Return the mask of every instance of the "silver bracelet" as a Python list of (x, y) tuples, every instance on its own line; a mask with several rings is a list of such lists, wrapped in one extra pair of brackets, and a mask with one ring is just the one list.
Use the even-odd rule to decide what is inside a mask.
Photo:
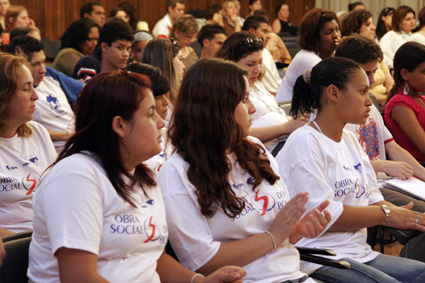
[(193, 276), (191, 279), (190, 283), (193, 283), (195, 278), (198, 276), (200, 276), (204, 277), (202, 274), (198, 273), (197, 273), (194, 275)]
[(274, 237), (269, 231), (265, 231), (265, 233), (269, 235), (271, 238), (273, 242), (273, 249), (276, 249), (277, 247)]

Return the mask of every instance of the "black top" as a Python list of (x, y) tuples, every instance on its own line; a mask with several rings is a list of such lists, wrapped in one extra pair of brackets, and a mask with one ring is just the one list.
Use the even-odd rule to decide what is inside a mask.
[(299, 28), (293, 25), (289, 19), (286, 23), (285, 21), (279, 20), (281, 25), (281, 28), (280, 33), (288, 33), (292, 36), (297, 36), (297, 35)]

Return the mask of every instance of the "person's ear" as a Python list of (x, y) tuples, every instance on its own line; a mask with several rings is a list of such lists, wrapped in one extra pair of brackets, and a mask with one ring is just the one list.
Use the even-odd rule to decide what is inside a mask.
[(401, 69), (400, 74), (401, 76), (404, 80), (408, 80), (408, 70), (406, 69)]
[(102, 42), (100, 45), (102, 52), (102, 53), (106, 52), (109, 46), (108, 46), (106, 42)]
[(112, 128), (115, 133), (120, 137), (123, 138), (126, 136), (126, 132), (127, 124), (126, 124), (124, 119), (120, 116), (115, 116), (112, 121)]
[(204, 47), (208, 47), (210, 42), (208, 39), (204, 39), (203, 41), (203, 45)]
[(328, 86), (326, 90), (326, 94), (329, 100), (336, 103), (340, 98), (341, 94), (339, 88), (336, 86), (332, 84)]

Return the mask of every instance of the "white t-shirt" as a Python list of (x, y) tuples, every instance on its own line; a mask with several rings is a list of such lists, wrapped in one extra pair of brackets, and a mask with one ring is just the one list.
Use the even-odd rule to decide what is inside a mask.
[[(59, 81), (57, 81), (52, 77), (46, 76), (42, 82), (34, 89), (39, 97), (39, 98), (36, 102), (36, 109), (34, 115), (34, 121), (36, 121), (43, 125), (47, 130), (63, 132), (75, 132), (75, 116), (65, 94), (61, 88)], [(60, 152), (63, 148), (66, 142), (67, 141), (54, 141), (53, 143), (57, 151)]]
[(272, 55), (268, 49), (264, 48), (263, 47), (262, 55), (263, 59), (262, 63), (265, 69), (265, 73), (261, 81), (269, 92), (273, 93), (277, 93), (278, 88), (281, 83), (282, 80), (279, 74), (274, 60)]
[[(252, 128), (265, 127), (277, 125), (282, 124), (288, 121), (285, 111), (278, 105), (274, 96), (270, 94), (261, 82), (257, 82), (249, 89), (250, 99), (255, 107), (257, 111), (252, 115), (253, 121)], [(266, 146), (267, 150), (271, 152), (278, 143), (278, 138), (275, 138), (263, 144)]]
[[(336, 143), (309, 125), (305, 125), (291, 134), (282, 150), (278, 153), (276, 160), (279, 166), (281, 175), (288, 188), (291, 198), (300, 192), (309, 191), (309, 199), (306, 205), (307, 212), (316, 207), (325, 200), (329, 200), (330, 204), (327, 208), (333, 218), (326, 228), (331, 227), (343, 212), (343, 205), (358, 206), (365, 206), (384, 200), (377, 186), (375, 174), (367, 156), (362, 150), (356, 138), (351, 132), (344, 130), (341, 141)], [(340, 258), (347, 257), (362, 262), (366, 262), (375, 258), (379, 253), (373, 251), (366, 242), (367, 232), (365, 227), (357, 231), (337, 232), (324, 232), (315, 239), (301, 239), (296, 246), (333, 249), (338, 255), (331, 258)], [(320, 265), (301, 261), (301, 270), (307, 273), (313, 273)]]
[(419, 43), (425, 45), (425, 36), (420, 33), (414, 33), (409, 39), (408, 41), (418, 42)]
[[(233, 154), (227, 156), (232, 165), (232, 170), (228, 180), (237, 196), (245, 198), (246, 208), (235, 218), (229, 218), (220, 207), (212, 218), (208, 218), (201, 214), (195, 188), (188, 179), (187, 172), (189, 166), (178, 153), (174, 153), (161, 168), (158, 178), (159, 185), (162, 191), (167, 212), (167, 220), (170, 233), (170, 240), (176, 254), (182, 264), (192, 270), (196, 270), (205, 265), (219, 250), (221, 242), (240, 240), (253, 235), (264, 233), (270, 226), (277, 213), (285, 206), (289, 199), (285, 184), (280, 180), (273, 185), (264, 180), (254, 191), (249, 183), (252, 177), (235, 162), (235, 158)], [(243, 267), (247, 272), (244, 282), (280, 282), (292, 279), (300, 278), (305, 275), (299, 271), (299, 255), (296, 249), (287, 240), (275, 250)], [(277, 166), (271, 154), (266, 151), (274, 172), (278, 171)], [(257, 139), (250, 137), (251, 141), (260, 144), (262, 143)]]
[(162, 165), (171, 155), (173, 147), (172, 148), (171, 142), (167, 142), (168, 138), (168, 129), (164, 127), (164, 128), (161, 129), (162, 135), (161, 152), (158, 154), (147, 160), (143, 162), (146, 165), (153, 171), (155, 175), (158, 175), (160, 169)]
[(311, 51), (305, 50), (303, 49), (297, 53), (289, 65), (284, 78), (278, 89), (276, 96), (276, 100), (279, 102), (288, 101), (292, 101), (293, 92), (293, 88), (298, 77), (304, 73), (307, 70), (311, 69), (318, 63), (322, 60), (317, 54)]
[(382, 160), (386, 160), (385, 148), (385, 144), (393, 140), (393, 137), (389, 131), (385, 126), (381, 115), (376, 107), (373, 105), (369, 108), (371, 109), (370, 114), (365, 124), (361, 125), (351, 124), (346, 124), (345, 129), (350, 131), (354, 133), (358, 140), (363, 150), (368, 156), (371, 161)]
[(383, 60), (388, 67), (389, 69), (393, 68), (393, 64), (394, 56), (396, 52), (402, 44), (406, 43), (409, 39), (411, 35), (404, 32), (396, 32), (392, 30), (390, 30), (383, 36), (379, 42), (381, 48), (384, 56)]
[(16, 233), (33, 230), (32, 219), (33, 215), (32, 202), (32, 198), (40, 182), (40, 177), (44, 170), (54, 162), (57, 154), (50, 139), (49, 135), (44, 127), (36, 122), (26, 122), (32, 131), (32, 134), (28, 137), (18, 137), (17, 134), (11, 138), (0, 138), (0, 227), (4, 228)]
[(159, 37), (163, 38), (167, 38), (169, 37), (172, 26), (173, 25), (169, 16), (168, 13), (164, 16), (164, 17), (157, 22), (153, 29), (152, 33), (155, 38)]
[(162, 253), (168, 238), (168, 229), (166, 224), (165, 211), (161, 193), (158, 187), (149, 188), (145, 189), (147, 197), (139, 187), (131, 196), (137, 208), (133, 207), (119, 196), (107, 177), (105, 171), (92, 155), (79, 153), (73, 155), (62, 160), (53, 167), (42, 182), (34, 202), (34, 208), (37, 212), (34, 216), (34, 231), (29, 253), (29, 264), (28, 275), (31, 282), (60, 282), (58, 264), (54, 254), (61, 247), (86, 251), (98, 255), (97, 270), (98, 274), (110, 282), (159, 282), (159, 277), (156, 271), (157, 260)]

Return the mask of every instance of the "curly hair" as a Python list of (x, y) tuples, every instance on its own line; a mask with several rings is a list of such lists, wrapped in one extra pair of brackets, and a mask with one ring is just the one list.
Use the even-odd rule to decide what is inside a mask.
[(183, 79), (175, 109), (170, 122), (169, 137), (176, 150), (189, 165), (187, 173), (188, 179), (194, 185), (201, 209), (201, 213), (207, 217), (212, 217), (220, 206), (226, 215), (232, 218), (241, 213), (245, 206), (244, 200), (237, 197), (228, 180), (230, 174), (232, 170), (231, 162), (227, 156), (228, 151), (232, 152), (241, 168), (254, 178), (253, 190), (266, 179), (272, 185), (279, 179), (270, 166), (270, 162), (261, 146), (248, 140), (243, 134), (243, 130), (237, 123), (234, 116), (236, 106), (242, 101), (246, 94), (246, 86), (244, 76), (247, 75), (246, 71), (233, 62), (219, 59), (201, 59), (189, 68)]
[(306, 13), (303, 17), (300, 22), (300, 29), (299, 46), (303, 49), (315, 52), (318, 50), (320, 43), (320, 32), (325, 23), (335, 20), (340, 28), (340, 23), (338, 18), (335, 13), (331, 10), (327, 10), (319, 8), (314, 8)]
[(360, 10), (355, 10), (347, 14), (342, 21), (341, 26), (341, 36), (348, 36), (354, 34), (358, 34), (360, 33), (360, 29), (364, 23), (368, 23), (367, 22), (371, 17), (372, 19), (372, 13), (366, 10), (362, 9)]

